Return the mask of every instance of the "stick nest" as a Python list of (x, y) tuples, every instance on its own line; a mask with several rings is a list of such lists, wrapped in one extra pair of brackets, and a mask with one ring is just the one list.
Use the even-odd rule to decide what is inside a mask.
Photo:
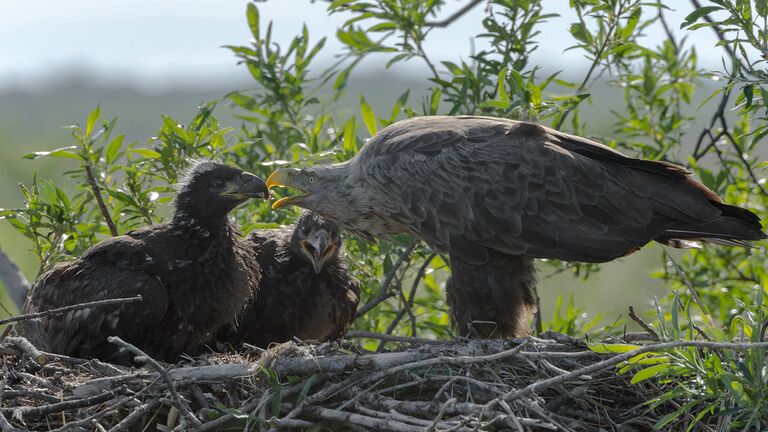
[[(36, 351), (22, 338), (6, 338), (0, 347), (3, 359), (0, 430), (256, 430), (307, 429), (316, 425), (326, 430), (448, 431), (497, 430), (528, 431), (552, 430), (571, 431), (639, 431), (651, 429), (662, 416), (679, 408), (675, 401), (667, 401), (651, 408), (647, 402), (661, 395), (662, 390), (648, 380), (632, 386), (629, 382), (631, 374), (618, 375), (614, 364), (584, 374), (580, 372), (615, 356), (591, 352), (582, 341), (554, 334), (542, 339), (428, 341), (419, 339), (386, 337), (388, 350), (377, 353), (364, 350), (350, 338), (342, 342), (317, 345), (290, 342), (268, 350), (187, 358), (174, 365), (159, 364), (136, 353), (143, 365), (130, 368)], [(113, 343), (130, 345), (114, 337)]]

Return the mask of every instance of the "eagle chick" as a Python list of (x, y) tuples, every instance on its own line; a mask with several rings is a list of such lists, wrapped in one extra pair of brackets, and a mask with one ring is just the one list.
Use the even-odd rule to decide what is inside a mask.
[(125, 364), (130, 362), (130, 355), (107, 341), (108, 336), (117, 336), (137, 346), (153, 358), (174, 362), (181, 353), (193, 353), (208, 343), (219, 328), (232, 321), (256, 292), (261, 273), (258, 264), (227, 218), (229, 212), (250, 198), (267, 198), (268, 192), (261, 178), (236, 168), (214, 162), (199, 162), (194, 165), (180, 185), (170, 221), (136, 230), (104, 241), (87, 250), (77, 261), (59, 264), (40, 276), (34, 284), (24, 307), (26, 314), (85, 302), (142, 295), (143, 301), (111, 307), (89, 308), (41, 318), (35, 327), (43, 330), (44, 349), (57, 353), (84, 358), (95, 358)]
[(338, 226), (313, 212), (304, 212), (294, 225), (278, 229), (253, 230), (245, 239), (263, 271), (258, 297), (254, 297), (237, 324), (230, 327), (222, 339), (234, 345), (246, 343), (266, 349), (270, 344), (289, 341), (293, 339), (324, 341), (342, 339), (354, 320), (360, 293), (360, 282), (350, 275), (340, 255), (342, 243)]

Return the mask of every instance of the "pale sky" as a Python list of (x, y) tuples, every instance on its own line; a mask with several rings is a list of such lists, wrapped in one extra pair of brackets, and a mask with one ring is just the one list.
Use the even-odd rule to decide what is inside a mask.
[[(131, 83), (146, 88), (193, 84), (220, 84), (248, 78), (245, 69), (237, 66), (233, 55), (220, 46), (228, 44), (244, 44), (250, 39), (244, 13), (246, 2), (241, 0), (76, 0), (55, 1), (3, 0), (0, 9), (0, 88), (19, 86), (33, 87), (56, 76), (79, 70), (103, 85), (118, 81)], [(334, 36), (336, 26), (344, 20), (341, 16), (328, 17), (325, 12), (326, 2), (304, 0), (271, 0), (259, 5), (263, 21), (274, 20), (275, 39), (286, 44), (305, 21), (314, 40), (329, 35), (329, 42), (320, 57), (321, 62), (328, 63), (340, 47)], [(545, 0), (545, 7), (563, 16), (546, 23), (538, 40), (543, 42), (534, 61), (556, 69), (575, 70), (586, 64), (579, 51), (562, 52), (571, 40), (567, 28), (574, 20), (565, 0)], [(469, 35), (479, 33), (483, 7), (478, 7), (446, 30), (436, 30), (431, 34), (425, 48), (437, 58), (454, 61), (468, 57), (470, 50)], [(714, 40), (708, 29), (701, 29), (688, 39), (698, 45), (701, 67), (719, 68), (722, 52), (714, 47)], [(675, 30), (691, 10), (688, 1), (677, 0), (667, 2), (680, 10), (669, 12), (668, 19)], [(449, 0), (442, 14), (448, 15), (464, 3)], [(401, 69), (404, 73), (424, 67), (416, 59)], [(653, 43), (662, 40), (663, 33), (656, 31), (647, 36)], [(380, 67), (381, 61), (369, 59), (366, 67)]]

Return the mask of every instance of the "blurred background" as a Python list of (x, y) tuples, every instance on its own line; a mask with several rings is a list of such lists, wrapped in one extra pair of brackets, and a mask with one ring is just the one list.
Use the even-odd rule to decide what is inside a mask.
[[(192, 117), (200, 103), (221, 97), (229, 91), (254, 87), (247, 72), (223, 46), (245, 44), (250, 39), (245, 17), (245, 1), (177, 0), (154, 1), (72, 0), (65, 2), (29, 2), (25, 0), (4, 0), (0, 23), (0, 208), (16, 208), (24, 204), (17, 184), (38, 177), (60, 179), (61, 173), (76, 166), (65, 159), (24, 160), (21, 156), (32, 151), (48, 150), (73, 144), (67, 125), (84, 121), (87, 113), (99, 103), (106, 118), (118, 117), (117, 130), (131, 140), (147, 142), (161, 126), (161, 113), (183, 121)], [(626, 312), (629, 303), (646, 310), (655, 296), (664, 292), (663, 283), (650, 275), (661, 263), (650, 245), (645, 251), (603, 266), (601, 272), (585, 282), (566, 274), (547, 277), (539, 287), (545, 318), (551, 315), (557, 293), (575, 293), (577, 304), (591, 314), (600, 313), (608, 324)], [(313, 41), (325, 36), (329, 39), (318, 63), (318, 72), (332, 63), (341, 46), (335, 39), (336, 26), (344, 21), (344, 15), (326, 17), (324, 1), (275, 0), (259, 3), (262, 21), (273, 20), (273, 39), (283, 42), (290, 40), (306, 22)], [(424, 92), (425, 65), (415, 60), (386, 69), (383, 60), (371, 57), (355, 71), (346, 94), (350, 113), (357, 109), (360, 91), (375, 109), (389, 105), (407, 87)], [(544, 25), (538, 40), (542, 43), (530, 63), (545, 65), (541, 77), (560, 70), (564, 78), (580, 79), (590, 62), (556, 41), (571, 41), (567, 27), (575, 20), (564, 1), (544, 2), (548, 12), (561, 14)], [(466, 59), (481, 47), (465, 35), (478, 34), (483, 8), (479, 6), (446, 30), (435, 29), (424, 48), (441, 59)], [(608, 137), (616, 127), (610, 109), (621, 104), (621, 91), (610, 85), (611, 76), (602, 76), (593, 88), (593, 104), (581, 112), (591, 135)], [(0, 221), (0, 247), (16, 261), (28, 279), (35, 279), (38, 264), (28, 249), (30, 244), (4, 221)], [(687, 44), (697, 50), (699, 67), (705, 70), (721, 68), (722, 56), (708, 28), (692, 32)], [(672, 2), (675, 8), (666, 15), (672, 29), (677, 29), (691, 10), (687, 2)], [(216, 110), (223, 123), (235, 127), (238, 123), (223, 104)], [(466, 2), (449, 1), (443, 11), (447, 17)], [(707, 120), (712, 107), (705, 106), (691, 114)], [(710, 94), (705, 82), (696, 96), (700, 102)], [(654, 44), (665, 37), (661, 34), (647, 34), (648, 43)], [(10, 301), (0, 296), (1, 302), (13, 312)]]

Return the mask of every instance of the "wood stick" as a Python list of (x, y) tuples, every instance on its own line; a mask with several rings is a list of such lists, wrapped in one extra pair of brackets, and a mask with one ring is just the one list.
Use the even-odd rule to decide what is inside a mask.
[[(3, 379), (0, 385), (0, 403), (1, 403), (5, 395), (8, 377), (8, 367), (4, 363), (3, 370)], [(0, 410), (0, 430), (5, 431), (12, 432), (16, 432), (19, 430), (12, 426), (5, 417)]]
[(130, 414), (109, 430), (109, 432), (120, 432), (129, 431), (133, 425), (139, 421), (143, 416), (159, 407), (160, 403), (159, 399), (153, 399), (132, 410)]
[(18, 267), (2, 249), (0, 249), (0, 279), (3, 283), (9, 296), (19, 311), (22, 310), (27, 294), (30, 288), (30, 284)]
[(335, 410), (328, 408), (312, 406), (304, 409), (309, 415), (334, 422), (359, 426), (373, 430), (397, 432), (423, 432), (425, 428), (389, 419), (381, 419), (360, 414)]
[(442, 345), (449, 341), (422, 338), (405, 336), (399, 336), (367, 331), (350, 331), (345, 336), (345, 338), (365, 338), (378, 339), (386, 341), (425, 344), (433, 344)]
[(0, 319), (0, 325), (37, 318), (45, 316), (61, 314), (69, 311), (82, 309), (92, 307), (97, 307), (127, 303), (138, 302), (143, 300), (140, 294), (134, 297), (110, 299), (96, 301), (72, 305), (40, 312), (22, 315), (15, 317)]
[(649, 324), (648, 324), (638, 316), (635, 312), (633, 305), (629, 305), (628, 309), (630, 318), (643, 328), (654, 340), (659, 341), (660, 339), (658, 335)]
[(101, 213), (105, 220), (112, 236), (115, 237), (119, 235), (118, 231), (106, 205), (105, 204), (96, 178), (90, 165), (86, 162), (84, 165), (88, 181)]
[(142, 361), (146, 363), (158, 372), (164, 380), (167, 388), (171, 394), (175, 406), (182, 414), (186, 420), (190, 422), (192, 426), (197, 427), (201, 425), (201, 421), (194, 416), (184, 400), (180, 396), (176, 390), (175, 386), (166, 369), (159, 364), (158, 362), (138, 348), (116, 336), (110, 336), (106, 339), (111, 343), (123, 347), (137, 356), (137, 361)]
[(6, 337), (5, 341), (17, 347), (21, 351), (27, 355), (31, 360), (40, 366), (45, 365), (47, 362), (48, 358), (45, 354), (41, 352), (30, 342), (26, 338), (22, 337)]
[(79, 408), (91, 406), (105, 402), (114, 398), (119, 394), (127, 391), (127, 387), (122, 387), (114, 391), (106, 392), (98, 395), (83, 399), (68, 400), (61, 402), (38, 406), (28, 406), (9, 408), (3, 408), (2, 411), (16, 416), (26, 416), (24, 415), (40, 416), (64, 411)]

